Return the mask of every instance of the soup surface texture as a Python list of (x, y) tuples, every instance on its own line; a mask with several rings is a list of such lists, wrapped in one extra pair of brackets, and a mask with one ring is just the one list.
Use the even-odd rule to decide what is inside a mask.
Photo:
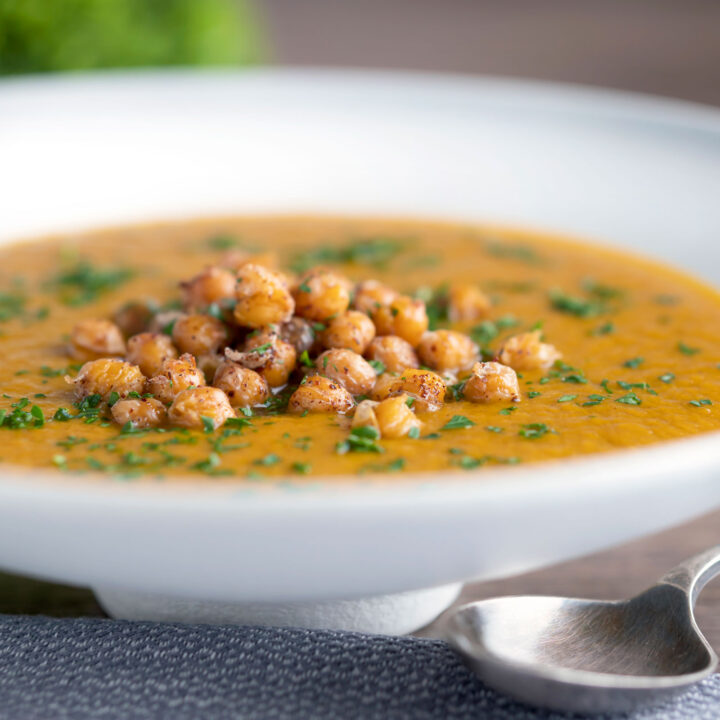
[[(720, 295), (681, 273), (624, 253), (529, 232), (422, 221), (287, 216), (229, 218), (113, 229), (11, 245), (0, 249), (0, 463), (47, 468), (70, 474), (101, 472), (114, 479), (248, 480), (254, 483), (283, 475), (299, 485), (316, 476), (362, 475), (369, 481), (386, 472), (466, 471), (494, 465), (524, 463), (632, 447), (719, 429)], [(468, 334), (478, 347), (481, 361), (496, 358), (508, 337), (535, 330), (562, 355), (549, 368), (518, 370), (519, 399), (481, 403), (464, 400), (462, 375), (447, 378), (447, 399), (435, 412), (414, 407), (420, 430), (399, 438), (363, 436), (349, 443), (352, 412), (290, 414), (285, 410), (291, 391), (300, 383), (303, 364), (265, 407), (237, 411), (238, 420), (218, 429), (137, 428), (112, 422), (105, 404), (81, 403), (65, 378), (75, 377), (83, 361), (68, 354), (68, 339), (79, 321), (112, 317), (125, 302), (149, 300), (166, 312), (178, 307), (178, 284), (234, 254), (275, 253), (279, 270), (296, 275), (315, 265), (327, 266), (356, 282), (373, 279), (425, 302), (431, 328), (452, 328)], [(457, 283), (479, 288), (492, 303), (483, 317), (448, 317), (448, 292)]]

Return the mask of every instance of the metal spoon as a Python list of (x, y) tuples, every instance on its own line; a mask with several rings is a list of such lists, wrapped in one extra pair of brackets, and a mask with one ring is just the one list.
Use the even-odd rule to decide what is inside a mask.
[(672, 569), (654, 586), (628, 601), (605, 601), (535, 596), (504, 597), (477, 602), (462, 606), (445, 621), (443, 633), (450, 644), (487, 684), (527, 703), (564, 711), (597, 712), (630, 710), (640, 705), (658, 702), (678, 693), (711, 674), (718, 664), (718, 657), (698, 629), (693, 613), (696, 600), (704, 585), (720, 572), (720, 546), (716, 546)]

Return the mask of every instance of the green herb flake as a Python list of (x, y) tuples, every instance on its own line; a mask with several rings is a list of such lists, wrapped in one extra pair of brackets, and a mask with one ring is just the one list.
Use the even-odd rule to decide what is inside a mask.
[(293, 462), (291, 466), (291, 470), (295, 473), (305, 475), (310, 474), (312, 467), (311, 463), (303, 462)]
[(677, 347), (678, 351), (687, 356), (692, 356), (700, 352), (700, 348), (691, 347), (682, 342), (678, 342)]
[(202, 426), (203, 424), (203, 429), (205, 433), (213, 433), (215, 430), (215, 426), (214, 421), (211, 417), (201, 416)]
[(75, 265), (61, 272), (50, 281), (51, 287), (58, 289), (61, 302), (70, 306), (79, 306), (88, 304), (95, 301), (102, 295), (115, 290), (133, 277), (134, 273), (130, 269), (111, 267), (105, 268), (97, 267), (85, 261), (80, 261)]
[(660, 376), (659, 377), (658, 379), (662, 382), (666, 384), (670, 383), (675, 379), (675, 375), (671, 372), (667, 372)]
[(576, 316), (582, 318), (594, 317), (604, 312), (605, 308), (604, 304), (596, 300), (585, 299), (567, 294), (558, 289), (554, 289), (549, 292), (549, 298), (552, 308), (558, 311)]
[(576, 399), (578, 395), (572, 394), (568, 395), (564, 395), (559, 398), (558, 398), (557, 402), (560, 403), (565, 403), (570, 402)]
[(386, 370), (386, 366), (382, 361), (373, 359), (368, 362), (378, 375), (383, 374)]
[(486, 426), (486, 430), (490, 432), (497, 433), (502, 433), (504, 430), (504, 428), (496, 426)]
[(689, 401), (689, 404), (696, 407), (709, 406), (713, 404), (711, 400), (706, 398), (706, 399), (693, 400)]
[(621, 397), (616, 399), (616, 402), (631, 405), (637, 406), (642, 404), (641, 400), (634, 392), (630, 392), (625, 395)]
[(612, 322), (608, 322), (590, 331), (590, 336), (605, 336), (611, 334), (615, 332), (615, 327)]
[(640, 365), (644, 363), (644, 357), (637, 357), (627, 360), (621, 365), (626, 368), (635, 369), (639, 367)]
[(465, 416), (461, 415), (454, 415), (444, 426), (439, 429), (443, 430), (466, 429), (474, 426), (476, 424), (474, 422)]
[(542, 395), (542, 393), (538, 391), (531, 391), (527, 393), (527, 397), (531, 399)]
[(299, 360), (302, 365), (306, 367), (313, 367), (314, 365), (313, 361), (310, 359), (309, 354), (307, 349), (301, 353)]
[(548, 434), (555, 432), (551, 428), (544, 423), (531, 423), (522, 425), (518, 434), (525, 439), (538, 439)]
[(376, 443), (381, 434), (373, 427), (367, 425), (362, 427), (352, 428), (346, 440), (337, 443), (335, 451), (339, 454), (345, 454), (349, 452), (366, 452), (381, 453), (385, 450)]

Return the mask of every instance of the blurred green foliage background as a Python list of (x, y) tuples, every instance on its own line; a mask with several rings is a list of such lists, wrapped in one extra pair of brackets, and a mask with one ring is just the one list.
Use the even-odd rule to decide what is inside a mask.
[(0, 0), (0, 74), (6, 74), (119, 67), (186, 65), (240, 65), (256, 63), (263, 57), (261, 35), (253, 8), (247, 0)]

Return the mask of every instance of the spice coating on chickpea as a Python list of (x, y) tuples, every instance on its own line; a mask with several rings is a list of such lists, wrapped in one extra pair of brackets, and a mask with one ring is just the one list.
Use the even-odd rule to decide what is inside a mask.
[(319, 413), (335, 413), (344, 414), (350, 411), (355, 405), (352, 395), (339, 383), (321, 375), (309, 375), (290, 397), (288, 405), (288, 412), (296, 414), (302, 414), (306, 412)]
[(125, 342), (120, 328), (114, 323), (108, 320), (98, 319), (90, 319), (79, 322), (74, 326), (71, 337), (71, 355), (80, 359), (93, 357), (122, 356), (125, 352)]
[(413, 402), (411, 398), (406, 393), (386, 399), (380, 402), (374, 410), (382, 438), (398, 438), (407, 436), (414, 428), (421, 429), (421, 423), (414, 413), (409, 404)]
[(418, 368), (420, 363), (414, 348), (405, 340), (395, 335), (387, 335), (374, 338), (366, 352), (368, 359), (380, 362), (389, 373), (398, 373), (408, 368)]
[(184, 354), (178, 358), (169, 360), (164, 362), (160, 373), (148, 380), (147, 387), (149, 392), (166, 404), (170, 404), (178, 393), (190, 387), (200, 387), (206, 384), (204, 375), (197, 366), (195, 358), (189, 354)]
[(130, 422), (134, 428), (142, 429), (161, 426), (167, 416), (167, 411), (164, 405), (158, 400), (154, 398), (132, 398), (119, 400), (112, 405), (111, 412), (114, 421), (123, 426)]
[(369, 393), (376, 381), (376, 373), (372, 366), (360, 355), (350, 350), (342, 349), (332, 349), (324, 352), (316, 359), (315, 366), (320, 373), (340, 383), (353, 395), (363, 395)]
[(372, 318), (375, 324), (378, 335), (396, 335), (407, 341), (413, 347), (417, 347), (429, 325), (425, 303), (421, 300), (412, 298), (408, 296), (399, 296), (388, 306), (382, 306), (372, 311)]
[(198, 356), (214, 353), (227, 339), (227, 331), (223, 323), (213, 316), (201, 314), (191, 314), (178, 319), (173, 326), (172, 337), (174, 343), (181, 353), (188, 353)]
[(230, 270), (218, 267), (209, 267), (188, 281), (180, 284), (183, 297), (184, 307), (191, 312), (202, 310), (213, 304), (223, 305), (223, 301), (235, 299), (236, 277)]
[(373, 400), (382, 400), (405, 393), (411, 397), (419, 410), (436, 411), (443, 405), (446, 393), (446, 386), (442, 377), (432, 371), (419, 369), (407, 369), (398, 376), (383, 375), (378, 378), (371, 394)]
[(375, 327), (371, 319), (364, 313), (354, 310), (350, 310), (345, 313), (336, 317), (329, 321), (325, 330), (322, 334), (322, 342), (325, 348), (343, 348), (351, 350), (359, 354), (364, 354), (375, 335)]
[(205, 421), (210, 421), (215, 429), (221, 426), (229, 419), (235, 417), (234, 411), (227, 397), (223, 391), (217, 388), (205, 386), (186, 389), (178, 393), (168, 411), (168, 418), (173, 425), (190, 428), (205, 429)]
[(236, 289), (236, 304), (234, 310), (234, 316), (236, 321), (240, 326), (252, 328), (260, 328), (267, 325), (283, 323), (289, 321), (295, 310), (295, 302), (282, 276), (258, 264), (249, 263), (238, 269)]
[(350, 287), (348, 281), (338, 274), (323, 268), (316, 268), (303, 275), (294, 291), (297, 314), (311, 321), (321, 322), (343, 313), (348, 309), (350, 301)]
[(520, 402), (521, 395), (517, 373), (511, 368), (496, 362), (478, 362), (473, 366), (471, 376), (465, 381), (462, 391), (463, 397), (467, 400), (478, 403), (489, 403), (505, 401)]
[(260, 405), (266, 402), (270, 395), (268, 383), (258, 372), (229, 361), (224, 361), (216, 370), (212, 385), (224, 391), (233, 407), (252, 407)]
[(554, 346), (541, 341), (542, 333), (539, 329), (534, 331), (520, 334), (510, 337), (503, 345), (498, 355), (499, 362), (509, 366), (518, 371), (540, 369), (544, 370), (550, 368), (562, 355)]
[(451, 322), (458, 323), (475, 322), (487, 317), (492, 305), (490, 298), (475, 285), (463, 283), (452, 283), (448, 291), (448, 317)]
[(81, 399), (98, 393), (105, 401), (109, 400), (112, 393), (116, 393), (122, 398), (133, 392), (140, 394), (144, 390), (145, 378), (138, 367), (122, 360), (106, 358), (87, 362), (83, 365), (75, 378), (65, 377), (67, 382), (74, 385), (75, 398)]
[(169, 336), (158, 333), (145, 332), (128, 338), (126, 360), (138, 366), (146, 377), (151, 377), (161, 372), (164, 361), (177, 358), (178, 354)]
[(422, 364), (440, 372), (455, 371), (470, 367), (477, 360), (478, 352), (478, 347), (467, 335), (455, 331), (442, 329), (425, 333), (417, 349), (418, 356)]
[(303, 318), (294, 317), (289, 321), (281, 325), (278, 331), (281, 340), (290, 344), (295, 348), (297, 354), (301, 354), (306, 351), (310, 351), (315, 343), (316, 336), (311, 323)]
[(272, 388), (280, 387), (286, 384), (297, 363), (297, 354), (295, 349), (290, 343), (283, 341), (275, 330), (267, 329), (250, 335), (245, 342), (244, 349), (246, 353), (251, 353), (258, 357), (258, 365), (255, 369), (261, 374)]

